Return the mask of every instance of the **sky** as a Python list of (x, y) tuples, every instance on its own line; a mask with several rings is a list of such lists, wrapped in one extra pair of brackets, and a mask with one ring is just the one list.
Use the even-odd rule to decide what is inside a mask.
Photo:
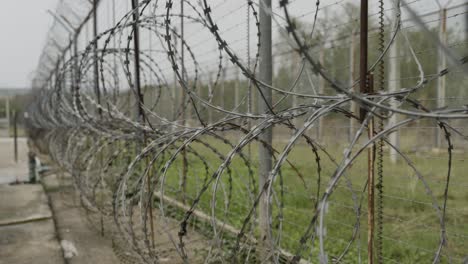
[[(0, 7), (0, 88), (25, 88), (29, 87), (33, 73), (37, 66), (38, 60), (44, 44), (47, 32), (53, 21), (53, 17), (47, 13), (48, 9), (55, 10), (58, 0), (2, 0)], [(425, 12), (437, 9), (437, 1), (443, 5), (449, 1), (454, 5), (462, 3), (464, 0), (419, 0), (416, 7), (418, 12)], [(229, 4), (235, 5), (239, 5), (239, 0), (227, 0)], [(310, 1), (302, 0), (310, 7)], [(225, 5), (224, 9), (229, 10), (229, 5)], [(121, 0), (120, 5), (125, 0)]]
[(47, 9), (54, 10), (58, 0), (2, 0), (0, 6), (0, 88), (27, 88), (30, 84), (31, 73), (35, 70), (46, 36), (48, 29), (52, 23), (53, 19), (51, 15), (47, 13)]

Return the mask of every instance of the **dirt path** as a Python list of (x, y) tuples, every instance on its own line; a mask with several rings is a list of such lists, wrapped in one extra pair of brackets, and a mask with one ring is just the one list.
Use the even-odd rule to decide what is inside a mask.
[(118, 259), (114, 253), (111, 236), (107, 235), (101, 236), (99, 230), (92, 226), (80, 205), (79, 199), (69, 182), (66, 184), (59, 184), (55, 175), (51, 175), (44, 178), (43, 181), (47, 194), (50, 198), (50, 202), (56, 223), (57, 232), (67, 258), (67, 262), (71, 264), (84, 264), (91, 263), (110, 264), (119, 263)]
[(48, 206), (47, 198), (41, 186), (39, 185), (17, 185), (13, 186), (5, 185), (0, 185), (0, 264), (26, 264), (30, 263), (43, 264), (47, 264), (64, 263), (62, 252), (57, 239), (51, 212)]
[[(102, 218), (104, 230), (101, 229), (101, 218), (100, 214), (83, 209), (79, 197), (71, 184), (71, 178), (68, 176), (51, 175), (44, 178), (44, 185), (50, 198), (54, 214), (57, 224), (58, 233), (61, 239), (69, 241), (74, 245), (78, 254), (70, 259), (70, 263), (121, 263), (126, 264), (143, 263), (128, 243), (116, 229), (112, 216)], [(179, 230), (179, 223), (171, 218), (164, 220), (163, 221), (155, 209), (154, 219), (155, 235), (155, 247), (160, 263), (182, 264), (183, 262), (174, 245), (168, 236), (168, 234), (177, 239), (177, 234)], [(205, 250), (208, 246), (206, 239), (195, 231), (191, 229), (186, 239), (187, 244), (186, 247), (189, 263), (203, 263), (203, 253), (197, 253)], [(138, 241), (142, 242), (141, 226), (136, 224), (134, 227), (137, 233)], [(134, 223), (138, 223), (139, 217), (138, 213), (134, 215)]]

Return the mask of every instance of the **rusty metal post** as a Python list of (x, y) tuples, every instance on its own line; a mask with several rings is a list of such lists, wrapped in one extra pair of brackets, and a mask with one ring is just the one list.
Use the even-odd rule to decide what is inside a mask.
[[(364, 94), (368, 93), (367, 79), (368, 69), (368, 0), (361, 0), (360, 27), (360, 92)], [(365, 119), (366, 111), (361, 106), (360, 112), (360, 116), (361, 122)]]
[[(360, 90), (361, 94), (371, 94), (373, 89), (373, 76), (368, 74), (368, 0), (361, 0), (360, 27)], [(367, 177), (368, 185), (368, 206), (367, 210), (368, 216), (368, 264), (374, 264), (374, 184), (374, 146), (371, 146), (368, 150), (368, 173)], [(368, 135), (369, 139), (373, 137), (373, 128), (374, 130), (373, 118), (371, 118), (368, 123)], [(362, 121), (364, 120), (367, 113), (367, 111), (361, 107), (360, 116)]]

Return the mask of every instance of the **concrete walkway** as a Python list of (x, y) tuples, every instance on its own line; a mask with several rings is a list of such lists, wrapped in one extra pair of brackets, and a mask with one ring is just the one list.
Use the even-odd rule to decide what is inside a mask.
[[(89, 225), (87, 219), (79, 205), (74, 192), (69, 184), (59, 186), (54, 174), (43, 179), (44, 185), (38, 184), (9, 184), (28, 180), (27, 151), (26, 139), (18, 139), (18, 163), (14, 162), (13, 142), (12, 138), (0, 138), (0, 264), (83, 264), (96, 263), (109, 264), (120, 263), (112, 248), (112, 241), (107, 237), (101, 237), (98, 232)], [(47, 189), (46, 193), (43, 186)]]
[(42, 264), (47, 264), (64, 263), (62, 255), (62, 251), (56, 238), (54, 223), (51, 211), (48, 205), (48, 200), (41, 185), (31, 185), (27, 184), (15, 185), (7, 185), (17, 181), (24, 181), (28, 179), (26, 139), (22, 138), (18, 139), (18, 163), (14, 162), (13, 139), (9, 138), (0, 138), (0, 264), (27, 264), (31, 263)]
[(14, 148), (13, 139), (11, 138), (0, 137), (0, 184), (11, 183), (17, 181), (26, 181), (28, 178), (28, 161), (27, 153), (28, 151), (26, 138), (18, 138), (18, 163), (15, 163), (14, 156)]
[[(13, 159), (13, 139), (0, 138), (0, 264), (95, 264), (140, 263), (139, 258), (133, 253), (125, 239), (121, 237), (117, 231), (111, 217), (101, 218), (100, 214), (87, 211), (82, 207), (79, 197), (72, 186), (72, 178), (68, 175), (64, 176), (58, 171), (52, 171), (46, 176), (40, 180), (42, 184), (9, 184), (28, 180), (27, 155), (28, 151), (25, 138), (19, 141), (19, 162), (15, 163)], [(160, 263), (183, 263), (174, 246), (167, 236), (167, 232), (171, 233), (172, 237), (177, 237), (179, 226), (178, 221), (167, 219), (163, 222), (162, 218), (155, 214), (154, 223), (156, 230), (155, 244), (157, 248)], [(193, 229), (186, 238), (190, 263), (203, 263), (203, 256), (205, 249), (209, 248), (205, 238)]]

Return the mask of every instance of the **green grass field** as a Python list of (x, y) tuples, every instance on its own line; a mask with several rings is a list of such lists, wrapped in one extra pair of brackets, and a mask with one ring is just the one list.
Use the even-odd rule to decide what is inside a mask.
[[(396, 164), (390, 164), (387, 153), (384, 161), (383, 232), (383, 252), (386, 262), (409, 263), (431, 263), (440, 241), (440, 222), (431, 198), (413, 170), (402, 159)], [(272, 205), (274, 236), (281, 234), (280, 247), (292, 253), (296, 253), (302, 237), (314, 214), (318, 187), (318, 176), (316, 158), (309, 146), (302, 141), (289, 153), (288, 160), (292, 165), (285, 163), (281, 168), (281, 175), (274, 183), (275, 192)], [(344, 263), (357, 263), (359, 251), (362, 259), (367, 259), (367, 198), (365, 188), (367, 173), (367, 153), (356, 160), (346, 174), (353, 191), (348, 188), (343, 177), (329, 200), (328, 209), (325, 216), (326, 236), (325, 247), (330, 260), (342, 253), (351, 238), (357, 221), (355, 206), (361, 206), (361, 213), (359, 221), (360, 230), (348, 253), (344, 259)], [(237, 155), (230, 164), (231, 176), (226, 170), (222, 175), (215, 196), (217, 218), (239, 229), (253, 204), (253, 193), (258, 193), (257, 164), (257, 145), (252, 142), (252, 177), (243, 160)], [(468, 169), (465, 153), (455, 153), (453, 157), (446, 216), (447, 247), (442, 251), (444, 264), (451, 256), (453, 263), (462, 263), (462, 259), (468, 255), (468, 193), (466, 187), (465, 173)], [(194, 142), (190, 146), (198, 155), (188, 152), (187, 203), (191, 204), (202, 188), (222, 162), (221, 157), (202, 144)], [(448, 166), (448, 154), (443, 152), (437, 154), (430, 152), (417, 152), (408, 154), (427, 182), (438, 204), (442, 207)], [(181, 193), (179, 185), (182, 165), (182, 158), (180, 154), (167, 172), (165, 183), (166, 195), (181, 199)], [(336, 166), (323, 152), (319, 151), (321, 168), (320, 197), (324, 191)], [(202, 196), (197, 209), (210, 215), (214, 192), (213, 182)], [(232, 148), (220, 141), (209, 138), (202, 139), (218, 150), (220, 155), (227, 155)], [(316, 239), (313, 245), (308, 241), (306, 251), (302, 252), (303, 257), (309, 256), (312, 263), (318, 260), (318, 244)], [(341, 147), (337, 144), (326, 148), (339, 163), (343, 155)], [(285, 143), (277, 143), (274, 148), (280, 151), (285, 147)], [(279, 213), (282, 206), (282, 221), (279, 220)], [(247, 154), (247, 148), (243, 148), (244, 154)], [(303, 175), (298, 177), (296, 170)]]
[[(423, 183), (412, 168), (401, 159), (395, 164), (391, 163), (385, 149), (383, 169), (383, 233), (382, 238), (384, 263), (432, 263), (436, 251), (440, 242), (441, 233), (439, 218), (432, 197), (439, 206), (443, 206), (448, 167), (448, 151), (443, 149), (437, 152), (427, 151), (414, 151), (409, 147), (403, 149), (423, 177), (433, 195), (428, 195)], [(216, 181), (211, 181), (214, 174), (233, 147), (213, 137), (204, 136), (198, 139), (209, 144), (211, 148), (199, 142), (192, 142), (187, 152), (187, 171), (186, 196), (181, 195), (180, 179), (182, 174), (183, 160), (180, 153), (168, 169), (164, 181), (164, 194), (180, 201), (185, 197), (187, 205), (192, 205), (204, 186), (209, 185), (201, 196), (196, 209), (210, 216), (214, 205), (216, 218), (238, 229), (242, 227), (251, 209), (258, 190), (258, 172), (257, 143), (251, 143), (251, 172), (240, 155), (236, 155), (221, 176), (215, 192)], [(319, 150), (321, 175), (319, 183), (316, 157), (309, 145), (301, 140), (289, 153), (287, 162), (282, 165), (280, 174), (274, 183), (274, 194), (272, 198), (272, 219), (273, 235), (278, 238), (280, 247), (294, 255), (298, 252), (312, 263), (318, 263), (319, 246), (317, 237), (313, 242), (307, 238), (305, 250), (299, 251), (300, 242), (315, 213), (316, 198), (322, 196), (336, 168), (335, 164), (323, 151)], [(358, 263), (359, 256), (365, 263), (367, 258), (367, 193), (366, 189), (367, 169), (367, 154), (363, 153), (346, 172), (346, 178), (342, 178), (330, 198), (324, 221), (326, 230), (325, 239), (325, 248), (330, 262), (344, 251), (352, 237), (355, 226), (359, 224), (359, 231), (342, 263)], [(456, 148), (453, 153), (445, 223), (448, 241), (442, 252), (441, 263), (463, 263), (463, 259), (468, 256), (468, 197), (466, 175), (468, 168), (468, 153)], [(153, 169), (153, 177), (159, 180), (155, 191), (159, 191), (163, 181), (161, 169), (173, 153), (173, 149), (168, 151), (155, 162), (161, 170)], [(343, 156), (343, 149), (347, 144), (330, 143), (325, 147), (328, 153), (339, 164)], [(247, 225), (254, 235), (258, 235), (257, 224), (251, 219)], [(276, 140), (275, 149), (281, 152), (287, 143)], [(237, 144), (238, 138), (228, 135), (232, 144)], [(210, 234), (210, 223), (207, 223), (205, 233)], [(247, 158), (248, 146), (241, 151)], [(360, 207), (359, 220), (356, 214), (356, 207)], [(127, 153), (134, 158), (134, 153)]]

